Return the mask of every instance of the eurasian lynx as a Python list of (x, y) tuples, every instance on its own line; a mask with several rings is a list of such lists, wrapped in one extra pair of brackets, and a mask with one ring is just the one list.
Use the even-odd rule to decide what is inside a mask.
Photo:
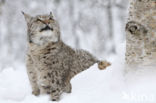
[(88, 68), (92, 65), (96, 63), (100, 64), (98, 65), (100, 69), (103, 69), (110, 65), (110, 63), (105, 61), (100, 61), (98, 60), (89, 53), (83, 50), (74, 50), (70, 47), (63, 43), (60, 38), (60, 31), (59, 26), (56, 20), (54, 20), (53, 16), (50, 12), (50, 15), (37, 15), (36, 17), (32, 17), (27, 14), (23, 12), (25, 19), (27, 23), (28, 32), (28, 45), (27, 58), (27, 62), (26, 67), (27, 65), (27, 71), (32, 88), (33, 92), (31, 92), (35, 95), (44, 94), (50, 94), (53, 101), (58, 101), (60, 97), (60, 95), (64, 92), (70, 93), (71, 91), (71, 84), (70, 82), (71, 78), (82, 71), (86, 70)]

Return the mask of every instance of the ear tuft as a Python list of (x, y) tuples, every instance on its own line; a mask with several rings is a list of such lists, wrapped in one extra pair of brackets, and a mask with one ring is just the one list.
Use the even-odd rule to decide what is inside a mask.
[(25, 13), (22, 11), (21, 12), (24, 16)]
[(28, 14), (27, 14), (22, 11), (21, 11), (24, 16), (27, 23), (29, 23), (32, 17)]
[(53, 15), (51, 11), (50, 13), (50, 17), (54, 18), (53, 17)]

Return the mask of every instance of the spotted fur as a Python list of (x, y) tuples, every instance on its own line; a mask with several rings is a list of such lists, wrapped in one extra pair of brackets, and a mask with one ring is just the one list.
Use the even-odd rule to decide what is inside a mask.
[(83, 71), (87, 69), (91, 66), (96, 63), (99, 63), (101, 68), (99, 69), (103, 69), (110, 65), (110, 63), (105, 61), (102, 61), (104, 62), (98, 60), (88, 52), (83, 50), (75, 50), (70, 47), (61, 41), (60, 36), (60, 32), (58, 23), (54, 19), (52, 15), (39, 15), (35, 17), (32, 17), (27, 14), (24, 13), (25, 18), (27, 22), (28, 28), (28, 41), (27, 62), (27, 72), (29, 77), (33, 92), (31, 92), (35, 95), (44, 94), (50, 94), (53, 101), (58, 101), (60, 97), (60, 96), (63, 92), (70, 93), (72, 88), (71, 85), (70, 81), (74, 76)]

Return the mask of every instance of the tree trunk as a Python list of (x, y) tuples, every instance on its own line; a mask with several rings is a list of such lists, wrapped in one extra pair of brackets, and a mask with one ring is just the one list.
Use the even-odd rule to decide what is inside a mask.
[[(107, 11), (106, 9), (108, 17), (108, 20), (109, 24), (108, 22), (109, 29), (108, 27), (109, 32), (108, 30), (109, 38), (109, 40), (113, 40), (114, 36), (113, 38), (114, 34), (113, 36), (114, 32), (113, 33), (114, 29), (113, 31), (114, 27), (113, 26), (113, 21), (112, 8), (112, 1), (110, 0), (108, 2)], [(112, 42), (112, 46), (111, 49), (112, 47), (111, 51), (112, 53), (116, 53), (115, 49), (115, 45), (113, 41)]]
[(128, 21), (126, 25), (126, 55), (125, 60), (126, 58), (126, 63), (128, 66), (132, 66), (135, 67), (140, 66), (151, 65), (156, 64), (156, 0), (130, 0), (129, 17)]
[(69, 3), (69, 10), (71, 23), (72, 35), (74, 35), (75, 41), (75, 46), (76, 48), (80, 48), (79, 43), (79, 38), (76, 32), (77, 23), (78, 23), (76, 19), (75, 21), (74, 14), (74, 3), (75, 1), (74, 0), (70, 0)]
[(1, 10), (1, 6), (4, 5), (5, 1), (6, 0), (0, 0), (0, 16), (2, 12)]

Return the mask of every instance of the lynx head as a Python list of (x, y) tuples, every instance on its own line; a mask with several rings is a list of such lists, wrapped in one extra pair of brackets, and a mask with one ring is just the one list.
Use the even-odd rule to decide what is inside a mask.
[(49, 15), (38, 15), (34, 17), (31, 16), (23, 12), (22, 12), (24, 16), (27, 23), (28, 33), (28, 41), (29, 43), (33, 43), (37, 45), (42, 45), (47, 44), (51, 42), (53, 42), (54, 43), (59, 41), (60, 39), (60, 33), (59, 26), (56, 20), (55, 21), (51, 12)]

